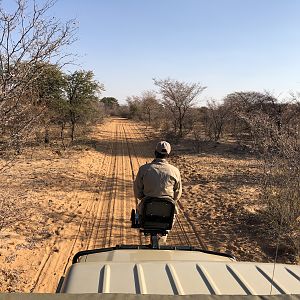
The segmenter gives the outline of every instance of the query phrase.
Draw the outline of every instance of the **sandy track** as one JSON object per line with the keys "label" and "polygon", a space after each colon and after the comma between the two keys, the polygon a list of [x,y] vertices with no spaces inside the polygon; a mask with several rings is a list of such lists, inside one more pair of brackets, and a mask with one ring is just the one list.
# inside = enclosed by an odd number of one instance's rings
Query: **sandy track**
{"label": "sandy track", "polygon": [[[51,237],[41,245],[39,251],[33,249],[30,259],[39,261],[38,266],[26,271],[24,286],[20,285],[17,290],[36,292],[55,292],[60,277],[64,275],[75,253],[81,250],[114,246],[118,244],[148,244],[150,240],[140,234],[138,230],[130,228],[130,211],[137,205],[133,194],[132,185],[139,166],[153,159],[153,150],[156,140],[150,137],[150,132],[143,126],[128,120],[115,118],[105,124],[98,126],[90,136],[92,149],[88,148],[74,160],[72,168],[80,173],[80,184],[74,185],[64,203],[63,208],[68,210],[66,218],[57,229],[59,233]],[[185,245],[204,246],[187,216],[180,212],[173,231],[170,235],[168,243],[174,245]],[[21,259],[23,253],[19,253]]]}

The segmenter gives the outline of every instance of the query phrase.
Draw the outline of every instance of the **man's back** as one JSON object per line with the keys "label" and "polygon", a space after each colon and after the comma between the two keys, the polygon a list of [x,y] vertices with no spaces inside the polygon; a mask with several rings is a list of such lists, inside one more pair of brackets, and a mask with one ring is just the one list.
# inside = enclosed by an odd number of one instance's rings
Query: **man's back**
{"label": "man's back", "polygon": [[146,196],[151,197],[162,197],[166,196],[170,197],[175,200],[179,199],[181,195],[182,191],[180,173],[178,169],[174,166],[168,163],[166,159],[156,158],[151,163],[141,166],[138,173],[135,181],[134,188],[135,195],[138,199],[142,199]]}

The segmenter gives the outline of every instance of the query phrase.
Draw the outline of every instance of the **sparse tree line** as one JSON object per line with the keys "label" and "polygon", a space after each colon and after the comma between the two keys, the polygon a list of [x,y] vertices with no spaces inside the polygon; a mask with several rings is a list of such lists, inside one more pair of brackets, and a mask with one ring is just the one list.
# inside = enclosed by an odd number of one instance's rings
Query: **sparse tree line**
{"label": "sparse tree line", "polygon": [[[77,128],[93,124],[102,120],[106,114],[112,114],[111,102],[104,98],[100,98],[101,93],[104,89],[103,85],[94,79],[94,75],[92,71],[78,70],[71,73],[65,73],[56,65],[40,62],[35,65],[39,69],[34,79],[28,82],[17,98],[16,102],[10,100],[15,98],[3,98],[2,105],[7,109],[1,111],[2,122],[1,123],[0,140],[3,147],[2,150],[9,148],[20,151],[23,144],[31,140],[33,135],[38,142],[43,142],[47,144],[51,142],[51,136],[58,139],[52,131],[59,133],[59,137],[63,146],[65,146],[66,133],[69,140],[74,141]],[[26,61],[22,65],[26,66]]]}
{"label": "sparse tree line", "polygon": [[[268,93],[252,92],[237,92],[229,94],[221,101],[212,100],[208,101],[206,106],[198,107],[197,104],[198,97],[205,88],[198,83],[187,83],[167,78],[163,80],[154,80],[154,84],[158,87],[158,92],[152,91],[145,91],[140,96],[136,95],[127,98],[127,103],[119,112],[128,117],[146,122],[150,125],[162,129],[175,139],[180,139],[188,136],[193,137],[195,141],[200,140],[217,142],[223,138],[232,138],[242,145],[249,146],[259,151],[257,141],[258,129],[252,124],[255,120],[260,122],[263,119],[271,126],[272,130],[276,130],[281,133],[286,132],[289,136],[299,140],[300,101],[298,97],[294,95],[285,101],[280,101],[276,98]],[[275,136],[269,132],[274,142]]]}

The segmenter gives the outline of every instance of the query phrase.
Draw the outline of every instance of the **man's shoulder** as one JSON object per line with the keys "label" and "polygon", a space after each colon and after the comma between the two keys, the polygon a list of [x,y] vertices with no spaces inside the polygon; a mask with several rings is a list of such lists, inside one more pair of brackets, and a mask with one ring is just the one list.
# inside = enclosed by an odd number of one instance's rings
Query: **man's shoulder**
{"label": "man's shoulder", "polygon": [[166,160],[165,159],[163,164],[165,169],[166,166],[169,170],[171,170],[172,173],[178,175],[176,176],[180,176],[180,172],[179,169],[168,161]]}
{"label": "man's shoulder", "polygon": [[167,168],[171,170],[178,175],[180,175],[180,172],[178,168],[171,164],[166,160],[154,160],[150,162],[143,165],[139,168],[141,172],[144,172],[150,169],[155,168],[155,169],[160,168],[165,168],[167,165]]}
{"label": "man's shoulder", "polygon": [[144,171],[152,167],[151,166],[152,163],[147,163],[139,167],[140,172],[141,171]]}
{"label": "man's shoulder", "polygon": [[175,166],[169,163],[168,162],[169,167],[173,169],[171,170],[174,170],[174,172],[179,173],[180,173],[179,169]]}

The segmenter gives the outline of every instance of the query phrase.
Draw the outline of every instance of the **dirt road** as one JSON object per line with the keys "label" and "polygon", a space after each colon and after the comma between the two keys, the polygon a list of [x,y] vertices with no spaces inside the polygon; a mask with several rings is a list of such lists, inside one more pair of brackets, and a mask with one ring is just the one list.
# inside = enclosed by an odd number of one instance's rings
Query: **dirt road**
{"label": "dirt road", "polygon": [[[27,220],[16,220],[10,227],[0,231],[1,236],[11,243],[7,247],[1,246],[0,264],[5,266],[2,276],[7,283],[2,285],[1,290],[32,292],[54,292],[61,276],[65,274],[74,254],[80,250],[114,246],[118,244],[148,244],[149,240],[139,234],[138,230],[130,228],[130,212],[136,205],[132,187],[134,178],[139,166],[153,159],[153,151],[156,141],[152,136],[150,131],[144,126],[125,119],[115,118],[103,125],[99,125],[92,133],[87,144],[82,146],[81,150],[61,162],[61,159],[54,160],[50,158],[48,162],[41,165],[41,160],[32,160],[30,167],[35,169],[35,176],[28,171],[27,161],[20,162],[18,167],[20,186],[24,185],[24,179],[28,177],[32,179],[23,193],[23,199],[30,199],[30,210]],[[168,239],[168,243],[172,245],[191,245],[205,247],[190,220],[188,215],[181,212],[177,217],[173,232]],[[28,202],[24,201],[19,206],[20,212],[28,206]],[[16,170],[11,169],[11,178]],[[7,178],[7,188],[10,182]]]}

